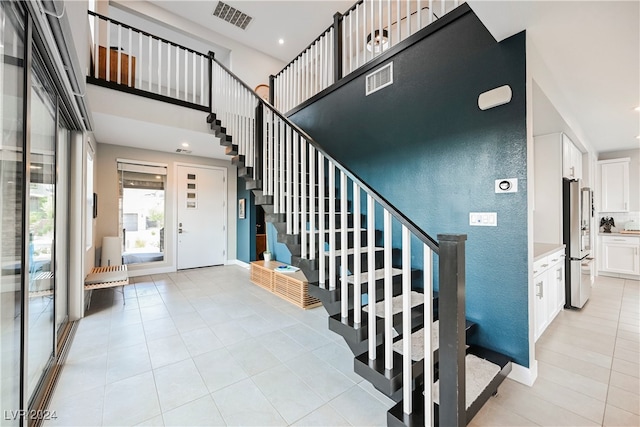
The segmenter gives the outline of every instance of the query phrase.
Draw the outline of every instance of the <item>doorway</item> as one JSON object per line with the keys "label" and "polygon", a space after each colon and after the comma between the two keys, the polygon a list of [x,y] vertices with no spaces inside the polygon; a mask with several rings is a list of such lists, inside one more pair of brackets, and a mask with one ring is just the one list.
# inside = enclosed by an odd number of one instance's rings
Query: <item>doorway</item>
{"label": "doorway", "polygon": [[225,264],[226,259],[227,230],[226,221],[226,169],[212,167],[185,165],[177,165],[177,244],[177,270]]}

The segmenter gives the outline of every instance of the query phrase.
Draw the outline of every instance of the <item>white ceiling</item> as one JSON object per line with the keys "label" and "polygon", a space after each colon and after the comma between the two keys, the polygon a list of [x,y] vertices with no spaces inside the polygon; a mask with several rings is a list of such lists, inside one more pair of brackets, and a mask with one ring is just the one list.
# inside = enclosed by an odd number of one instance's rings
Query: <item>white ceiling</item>
{"label": "white ceiling", "polygon": [[[542,82],[537,82],[582,144],[599,152],[640,148],[640,112],[634,111],[640,104],[640,1],[504,1],[468,0],[470,5],[496,39],[500,40],[527,29],[530,41],[539,53],[551,76],[553,84],[545,88]],[[217,0],[152,0],[153,4],[286,62],[292,59],[332,23],[334,12],[345,12],[355,1],[291,0],[287,1],[255,0],[229,0],[225,2],[254,18],[245,32],[213,16]],[[155,147],[171,133],[165,129],[156,132]],[[102,140],[100,134],[117,128],[113,126],[100,126],[96,117],[98,140]],[[172,141],[167,151],[175,150],[176,141]],[[282,45],[277,44],[280,37],[286,42]],[[116,140],[112,135],[106,139]]]}

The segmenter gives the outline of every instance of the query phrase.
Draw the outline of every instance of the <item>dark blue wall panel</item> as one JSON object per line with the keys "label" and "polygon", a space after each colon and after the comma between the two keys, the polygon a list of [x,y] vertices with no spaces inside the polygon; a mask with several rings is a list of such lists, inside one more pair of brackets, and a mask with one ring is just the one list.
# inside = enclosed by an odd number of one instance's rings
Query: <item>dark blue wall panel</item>
{"label": "dark blue wall panel", "polygon": [[[467,287],[466,298],[467,318],[480,324],[476,343],[509,354],[519,365],[528,366],[527,163],[526,150],[526,87],[525,38],[524,32],[497,44],[472,12],[393,57],[394,84],[365,98],[365,75],[360,76],[292,115],[291,119],[313,137],[328,153],[341,162],[433,237],[440,233],[467,233]],[[481,93],[506,84],[511,86],[514,99],[508,104],[485,111],[478,110],[477,99]],[[469,227],[469,212],[498,212],[498,227]],[[518,193],[494,194],[494,179],[518,178]]]}
{"label": "dark blue wall panel", "polygon": [[238,218],[237,223],[237,259],[247,263],[256,260],[256,242],[255,238],[256,224],[256,210],[253,193],[245,188],[245,180],[242,178],[237,178],[237,196],[238,200],[245,199],[245,219]]}

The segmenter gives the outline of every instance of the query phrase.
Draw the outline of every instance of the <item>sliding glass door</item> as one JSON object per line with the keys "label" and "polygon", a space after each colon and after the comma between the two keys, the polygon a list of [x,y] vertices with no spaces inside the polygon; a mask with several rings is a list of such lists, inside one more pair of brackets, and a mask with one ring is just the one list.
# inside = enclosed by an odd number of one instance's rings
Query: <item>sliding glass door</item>
{"label": "sliding glass door", "polygon": [[[23,131],[24,111],[24,71],[25,57],[24,40],[25,30],[23,13],[13,7],[11,3],[1,1],[0,6],[0,133],[1,137],[0,144],[0,281],[0,405],[1,415],[20,408],[21,353],[22,295],[21,286],[22,282],[23,226],[22,220],[23,202],[23,160],[24,138]],[[19,421],[17,417],[4,417],[0,418],[1,426],[18,425]]]}
{"label": "sliding glass door", "polygon": [[56,193],[56,165],[57,99],[41,60],[34,50],[34,54],[31,77],[30,134],[29,168],[28,253],[29,276],[28,287],[28,362],[27,366],[28,380],[28,397],[32,395],[54,355],[55,338],[54,301],[55,275],[55,252],[54,245],[56,209],[55,197]]}
{"label": "sliding glass door", "polygon": [[29,15],[21,8],[25,3],[0,1],[0,128],[1,132],[0,149],[0,402],[0,426],[30,425],[33,420],[24,417],[42,401],[48,386],[51,369],[61,351],[58,341],[68,322],[69,181],[70,125],[71,121],[51,73],[40,53],[43,45],[31,30]]}

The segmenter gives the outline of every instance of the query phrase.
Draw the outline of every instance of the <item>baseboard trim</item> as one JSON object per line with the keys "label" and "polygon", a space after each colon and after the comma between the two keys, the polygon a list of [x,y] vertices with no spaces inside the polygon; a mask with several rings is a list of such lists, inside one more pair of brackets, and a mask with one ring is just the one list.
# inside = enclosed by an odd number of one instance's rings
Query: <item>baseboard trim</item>
{"label": "baseboard trim", "polygon": [[538,372],[538,365],[537,360],[532,360],[529,368],[524,367],[520,365],[513,363],[511,372],[508,376],[508,378],[526,385],[528,386],[532,386],[537,378]]}
{"label": "baseboard trim", "polygon": [[133,277],[149,275],[157,274],[170,273],[176,272],[175,266],[162,267],[148,268],[131,269],[131,265],[128,265],[128,269],[129,277]]}
{"label": "baseboard trim", "polygon": [[237,265],[246,269],[250,269],[250,264],[243,261],[236,259],[232,259],[234,260],[227,260],[226,265]]}

